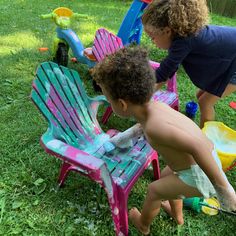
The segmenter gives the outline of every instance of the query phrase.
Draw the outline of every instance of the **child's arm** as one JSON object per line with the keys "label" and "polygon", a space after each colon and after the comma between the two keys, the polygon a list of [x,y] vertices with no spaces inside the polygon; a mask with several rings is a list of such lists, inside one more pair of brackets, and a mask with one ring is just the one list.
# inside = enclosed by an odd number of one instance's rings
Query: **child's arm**
{"label": "child's arm", "polygon": [[192,48],[192,43],[191,39],[185,38],[180,38],[173,41],[171,46],[168,51],[168,55],[162,60],[159,67],[155,70],[156,82],[158,83],[162,82],[166,82],[169,78],[171,78],[178,69],[180,65],[190,52],[191,52]]}
{"label": "child's arm", "polygon": [[219,201],[222,207],[223,208],[229,211],[236,211],[236,194],[232,186],[230,184],[230,186],[226,188],[222,186],[216,185],[214,185],[215,191],[216,189],[217,198]]}
{"label": "child's arm", "polygon": [[123,132],[119,133],[110,139],[109,141],[115,145],[115,146],[120,147],[122,148],[131,146],[132,144],[132,138],[137,137],[139,137],[143,135],[143,131],[141,126],[139,123],[135,125],[128,129]]}
{"label": "child's arm", "polygon": [[205,173],[213,185],[217,193],[217,197],[222,205],[222,207],[228,210],[236,210],[236,195],[232,187],[224,177],[221,173],[218,166],[213,157],[211,152],[205,143],[203,139],[194,137],[185,131],[180,129],[173,126],[165,125],[159,126],[157,134],[153,128],[145,133],[153,140],[158,140],[158,144],[164,146],[178,150],[184,152],[191,154],[196,162]]}

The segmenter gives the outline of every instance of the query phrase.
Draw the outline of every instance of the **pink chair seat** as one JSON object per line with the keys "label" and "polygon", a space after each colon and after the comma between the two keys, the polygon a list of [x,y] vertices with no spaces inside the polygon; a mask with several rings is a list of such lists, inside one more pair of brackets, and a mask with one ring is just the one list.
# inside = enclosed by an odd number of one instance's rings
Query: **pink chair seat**
{"label": "pink chair seat", "polygon": [[155,92],[152,98],[154,99],[152,100],[163,102],[170,105],[171,107],[175,108],[174,104],[176,103],[176,100],[178,100],[178,97],[176,93],[175,92],[171,92],[166,90],[159,90]]}

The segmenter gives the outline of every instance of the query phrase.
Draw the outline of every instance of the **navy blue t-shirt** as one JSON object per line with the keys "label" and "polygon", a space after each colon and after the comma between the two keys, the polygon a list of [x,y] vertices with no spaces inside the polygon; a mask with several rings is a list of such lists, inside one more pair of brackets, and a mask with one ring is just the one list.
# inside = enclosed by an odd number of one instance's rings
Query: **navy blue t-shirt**
{"label": "navy blue t-shirt", "polygon": [[232,27],[210,25],[205,27],[196,35],[185,37],[176,37],[173,41],[168,51],[168,56],[160,63],[160,67],[156,71],[156,75],[157,83],[165,81],[173,75],[177,70],[180,64],[182,64],[186,72],[194,85],[203,90],[220,97],[228,84],[233,73],[236,72],[236,28]]}

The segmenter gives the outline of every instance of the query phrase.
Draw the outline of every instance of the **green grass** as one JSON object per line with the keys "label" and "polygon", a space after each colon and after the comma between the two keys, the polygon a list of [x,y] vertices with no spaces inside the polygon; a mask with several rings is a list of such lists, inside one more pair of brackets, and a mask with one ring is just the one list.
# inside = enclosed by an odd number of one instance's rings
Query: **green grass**
{"label": "green grass", "polygon": [[[88,19],[73,23],[73,28],[79,35],[85,46],[91,45],[96,30],[100,27],[105,27],[116,33],[126,11],[129,7],[131,1],[105,0],[83,0],[79,1],[67,0],[56,1],[16,0],[12,1],[0,0],[0,19],[1,25],[0,48],[0,141],[0,235],[79,235],[84,236],[89,235],[114,235],[113,227],[110,212],[105,194],[96,184],[77,174],[71,173],[67,179],[65,188],[58,189],[56,182],[60,165],[60,161],[53,157],[46,154],[39,144],[39,139],[46,129],[47,125],[44,119],[29,99],[34,72],[39,63],[51,59],[51,52],[39,53],[38,47],[51,47],[55,28],[52,22],[40,19],[38,15],[48,13],[55,8],[61,6],[68,6],[76,12],[88,14]],[[152,226],[152,235],[202,235],[234,235],[236,219],[232,217],[221,215],[211,217],[203,214],[198,214],[185,210],[185,225],[179,230],[173,222],[163,211],[155,220]],[[143,202],[147,186],[152,180],[152,174],[147,170],[133,189],[129,198],[129,207],[135,205],[139,207]],[[224,122],[231,127],[236,128],[235,117],[235,111],[229,108],[228,103],[232,100],[236,100],[236,93],[218,103],[216,107],[217,119]],[[181,69],[178,73],[178,85],[180,97],[181,110],[184,110],[185,103],[191,100],[195,100],[195,89]],[[70,63],[69,67],[79,71],[89,94],[94,95],[86,66]],[[104,129],[113,128],[124,130],[131,125],[133,121],[122,120],[113,115]],[[144,46],[150,49],[150,57],[155,60],[159,60],[166,54],[153,46],[148,38],[144,35],[142,41]],[[214,24],[236,25],[236,20],[213,15],[212,20]],[[226,174],[235,188],[235,182],[236,174],[234,170]],[[130,226],[132,235],[138,235],[134,227]]]}

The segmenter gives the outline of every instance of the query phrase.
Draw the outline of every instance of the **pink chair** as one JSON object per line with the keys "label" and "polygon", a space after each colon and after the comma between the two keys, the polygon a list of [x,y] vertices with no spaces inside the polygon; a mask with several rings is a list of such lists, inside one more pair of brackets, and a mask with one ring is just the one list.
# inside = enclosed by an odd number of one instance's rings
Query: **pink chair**
{"label": "pink chair", "polygon": [[77,72],[51,62],[44,62],[38,67],[34,81],[31,96],[32,100],[40,111],[48,121],[48,128],[41,138],[41,144],[47,153],[62,160],[62,165],[58,181],[60,186],[63,184],[69,172],[74,171],[89,178],[99,184],[106,191],[117,236],[128,236],[128,212],[127,203],[129,194],[133,186],[151,162],[153,166],[154,178],[157,179],[160,177],[157,152],[144,140],[133,138],[133,146],[125,149],[116,148],[113,152],[107,153],[104,147],[104,142],[119,132],[115,130],[108,130],[106,134],[101,128],[96,117],[99,105],[107,102],[104,96],[99,96],[92,98],[87,95],[79,75]]}
{"label": "pink chair", "polygon": [[92,49],[93,53],[95,57],[98,62],[102,61],[107,55],[111,54],[124,47],[124,46],[121,39],[117,36],[113,34],[107,30],[103,28],[101,28],[96,31],[96,32],[94,41]]}
{"label": "pink chair", "polygon": [[[95,58],[99,61],[104,60],[105,56],[113,53],[121,48],[125,47],[124,46],[120,38],[103,28],[102,28],[98,30],[97,31],[95,37],[93,48],[92,48]],[[154,100],[163,102],[169,105],[176,110],[179,110],[179,105],[177,89],[176,80],[176,72],[167,82],[167,89],[165,90],[158,90],[158,91],[154,93],[153,98]],[[113,112],[111,107],[110,106],[106,109],[101,122],[105,124]],[[154,70],[158,68],[160,64],[156,62],[152,61],[150,61],[150,65]]]}

